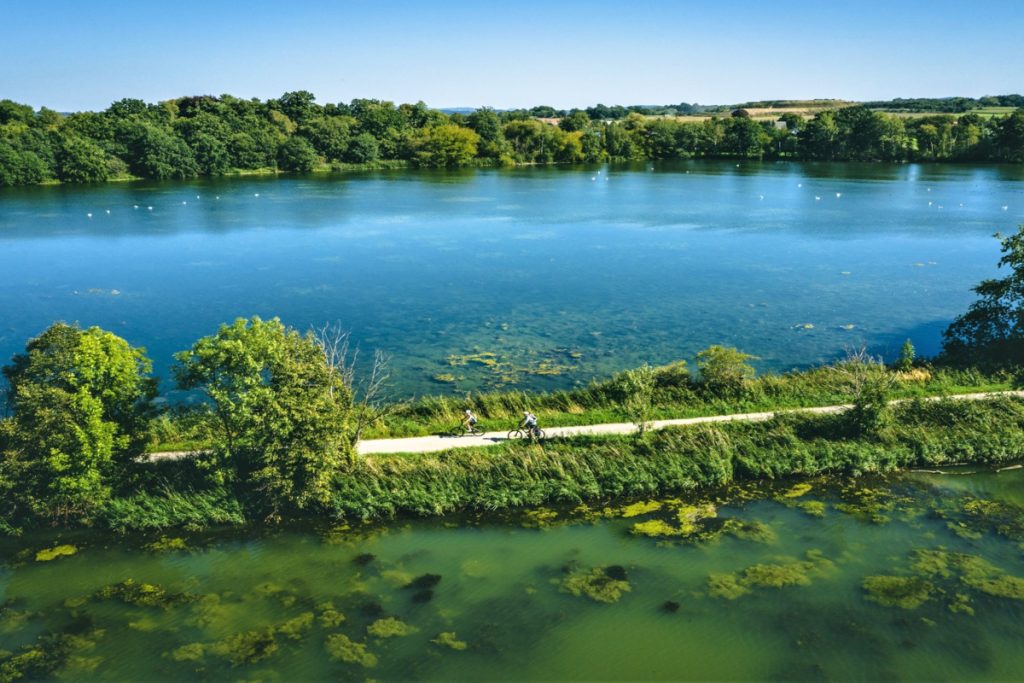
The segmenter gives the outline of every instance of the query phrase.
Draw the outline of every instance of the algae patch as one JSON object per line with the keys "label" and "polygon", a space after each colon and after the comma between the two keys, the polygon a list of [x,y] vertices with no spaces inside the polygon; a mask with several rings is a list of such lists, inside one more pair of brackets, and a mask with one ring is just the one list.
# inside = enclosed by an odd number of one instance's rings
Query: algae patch
{"label": "algae patch", "polygon": [[332,634],[327,637],[325,645],[328,655],[333,659],[346,663],[357,664],[366,668],[372,668],[376,666],[378,661],[376,655],[368,651],[366,644],[355,642],[343,634]]}
{"label": "algae patch", "polygon": [[432,643],[458,651],[467,650],[467,642],[458,639],[455,632],[441,632],[437,637],[431,640]]}
{"label": "algae patch", "polygon": [[621,566],[614,565],[606,567],[597,567],[587,570],[579,570],[572,572],[561,581],[561,590],[577,597],[584,596],[596,602],[609,603],[615,603],[621,598],[623,594],[632,590],[625,571]]}
{"label": "algae patch", "polygon": [[73,555],[78,552],[78,548],[73,545],[59,545],[52,548],[38,551],[35,556],[35,560],[40,562],[51,561],[60,557]]}

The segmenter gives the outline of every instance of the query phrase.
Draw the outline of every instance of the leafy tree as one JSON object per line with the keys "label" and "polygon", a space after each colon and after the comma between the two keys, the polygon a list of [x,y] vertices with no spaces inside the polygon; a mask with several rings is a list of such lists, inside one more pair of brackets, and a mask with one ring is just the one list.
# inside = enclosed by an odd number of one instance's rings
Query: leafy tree
{"label": "leafy tree", "polygon": [[1011,162],[1024,162],[1024,109],[1018,109],[998,123],[997,143],[1000,159]]}
{"label": "leafy tree", "polygon": [[328,502],[333,477],[350,463],[355,455],[349,420],[353,397],[340,372],[328,360],[323,348],[311,334],[302,335],[275,319],[264,321],[256,317],[222,326],[216,334],[197,341],[190,350],[177,354],[176,380],[181,389],[202,391],[218,424],[213,446],[214,457],[253,505],[269,518],[277,518],[285,510],[309,510]]}
{"label": "leafy tree", "polygon": [[160,179],[183,179],[195,176],[198,171],[192,151],[183,140],[164,129],[155,125],[138,123],[133,127],[130,153],[129,166],[135,174],[145,177]]}
{"label": "leafy tree", "polygon": [[735,397],[743,393],[747,381],[755,376],[755,369],[747,362],[757,357],[741,352],[737,348],[714,345],[697,353],[696,363],[700,373],[701,385],[709,394],[722,398]]}
{"label": "leafy tree", "polygon": [[106,156],[102,149],[88,140],[75,136],[68,136],[62,140],[57,157],[57,176],[61,181],[81,183],[88,182],[98,182],[107,180],[109,173]]}
{"label": "leafy tree", "polygon": [[0,186],[13,186],[38,183],[45,179],[49,173],[45,165],[34,152],[18,150],[0,138]]}
{"label": "leafy tree", "polygon": [[343,156],[344,161],[351,163],[366,163],[374,161],[379,158],[380,149],[379,144],[374,136],[369,133],[361,133],[353,137]]}
{"label": "leafy tree", "polygon": [[219,175],[228,171],[231,166],[231,157],[226,144],[213,135],[203,132],[198,132],[191,137],[190,144],[198,171],[201,175]]}
{"label": "leafy tree", "polygon": [[1001,366],[1024,366],[1024,225],[1020,225],[1016,234],[1006,237],[996,234],[1001,241],[1002,256],[998,264],[1000,268],[1007,266],[1011,271],[1005,278],[984,280],[972,289],[980,297],[944,331],[944,355],[957,362]]}
{"label": "leafy tree", "polygon": [[310,142],[303,137],[295,136],[288,139],[278,150],[278,164],[281,169],[289,171],[308,172],[312,170],[319,161],[316,151]]}
{"label": "leafy tree", "polygon": [[895,365],[896,368],[901,371],[908,371],[913,368],[916,352],[914,347],[910,339],[906,339],[901,348],[900,355]]}
{"label": "leafy tree", "polygon": [[559,122],[559,127],[566,132],[572,132],[581,131],[590,125],[591,119],[584,111],[576,110],[567,116],[562,118]]}
{"label": "leafy tree", "polygon": [[649,429],[653,413],[653,398],[657,378],[655,369],[645,363],[642,367],[623,372],[616,378],[624,397],[622,401],[622,410],[636,426],[638,435],[642,435]]}
{"label": "leafy tree", "polygon": [[286,93],[280,97],[277,103],[283,113],[289,117],[292,121],[298,124],[304,123],[309,119],[313,117],[317,110],[315,103],[315,96],[309,91],[301,90]]}
{"label": "leafy tree", "polygon": [[349,145],[354,120],[349,117],[341,116],[316,118],[300,127],[299,133],[309,140],[318,154],[331,161],[338,161],[342,159]]}
{"label": "leafy tree", "polygon": [[470,163],[476,155],[479,137],[474,131],[454,125],[448,124],[422,130],[413,139],[414,158],[419,165],[431,167],[459,167]]}
{"label": "leafy tree", "polygon": [[85,330],[57,322],[26,346],[26,353],[18,355],[2,370],[9,384],[8,399],[13,409],[13,430],[8,446],[11,459],[26,485],[25,495],[34,513],[65,520],[86,515],[104,500],[146,446],[156,390],[154,381],[148,376],[152,365],[141,349],[131,347],[124,339],[95,327]]}

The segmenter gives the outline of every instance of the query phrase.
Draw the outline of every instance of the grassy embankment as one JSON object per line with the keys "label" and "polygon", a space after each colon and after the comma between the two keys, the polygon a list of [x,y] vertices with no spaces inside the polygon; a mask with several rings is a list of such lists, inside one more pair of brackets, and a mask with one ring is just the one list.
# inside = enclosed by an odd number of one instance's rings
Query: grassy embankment
{"label": "grassy embankment", "polygon": [[[542,426],[568,426],[629,422],[630,418],[623,408],[624,391],[620,380],[613,378],[578,389],[535,394],[519,391],[482,392],[463,396],[428,396],[389,406],[385,416],[371,424],[363,435],[365,439],[410,437],[450,433],[460,424],[465,408],[473,409],[485,431],[507,431],[519,422],[524,410],[530,410],[537,415]],[[724,397],[705,390],[685,373],[670,365],[658,370],[651,419],[673,419],[846,404],[853,400],[847,377],[840,367],[830,366],[778,375],[766,374],[747,382],[742,393]],[[986,374],[976,370],[934,369],[918,367],[906,372],[892,372],[896,382],[890,398],[897,399],[1001,391],[1013,388],[1012,377],[1007,374]],[[164,417],[156,423],[152,452],[199,449],[207,446],[203,424]]]}
{"label": "grassy embankment", "polygon": [[[489,448],[465,449],[430,455],[387,455],[362,458],[336,479],[333,500],[317,514],[347,520],[379,519],[399,515],[439,515],[461,510],[494,511],[523,506],[599,503],[622,498],[682,493],[731,482],[817,475],[852,475],[926,466],[1009,463],[1024,457],[1024,399],[1003,398],[980,401],[910,401],[891,407],[879,425],[866,434],[844,414],[828,415],[788,414],[763,423],[729,423],[669,429],[639,437],[551,439],[541,445],[512,442]],[[161,481],[162,493],[142,493],[113,499],[95,521],[116,530],[145,529],[241,522],[246,518],[245,505],[220,484],[207,483],[201,458],[154,463],[150,481]]]}

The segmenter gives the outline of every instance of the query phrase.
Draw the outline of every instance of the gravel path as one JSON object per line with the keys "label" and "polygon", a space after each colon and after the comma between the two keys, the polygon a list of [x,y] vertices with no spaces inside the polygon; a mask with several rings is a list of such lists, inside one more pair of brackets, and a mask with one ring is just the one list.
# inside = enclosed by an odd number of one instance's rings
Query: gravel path
{"label": "gravel path", "polygon": [[[359,442],[357,448],[360,455],[395,453],[423,453],[438,452],[456,448],[490,446],[507,441],[507,431],[489,432],[476,436],[426,436],[405,438],[364,440]],[[851,405],[834,405],[828,406],[764,412],[746,413],[653,421],[650,428],[657,430],[668,427],[737,421],[766,421],[778,414],[798,412],[816,414],[826,414],[837,413],[849,409]],[[564,427],[544,427],[547,437],[567,437],[585,435],[631,434],[637,430],[633,423],[607,423],[602,424]],[[941,397],[929,397],[925,400],[940,400],[946,398],[961,400],[982,400],[1002,396],[1024,398],[1024,390],[963,394]],[[185,457],[192,453],[186,451],[151,453],[150,460]]]}

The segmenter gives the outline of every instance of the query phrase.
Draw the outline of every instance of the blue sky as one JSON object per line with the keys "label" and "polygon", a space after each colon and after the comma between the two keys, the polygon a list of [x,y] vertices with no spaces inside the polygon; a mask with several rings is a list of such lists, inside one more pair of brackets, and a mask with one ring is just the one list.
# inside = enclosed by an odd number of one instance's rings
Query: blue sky
{"label": "blue sky", "polygon": [[548,104],[561,108],[594,104],[727,103],[758,99],[827,97],[857,100],[957,95],[976,96],[1024,91],[1024,3],[1019,0],[860,1],[748,0],[513,1],[351,2],[231,2],[183,0],[171,3],[52,0],[32,3],[4,0],[0,14],[0,97],[63,111],[103,108],[123,96],[155,101],[183,95],[224,93],[263,99],[301,88],[314,92],[321,103],[366,97],[408,102],[422,100],[435,107],[490,105],[499,108]]}

